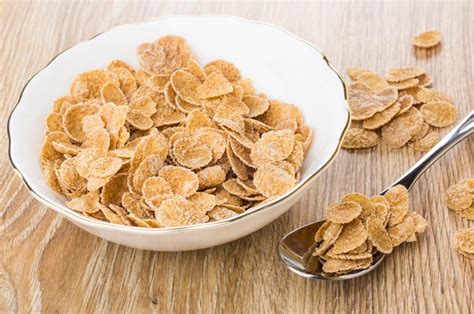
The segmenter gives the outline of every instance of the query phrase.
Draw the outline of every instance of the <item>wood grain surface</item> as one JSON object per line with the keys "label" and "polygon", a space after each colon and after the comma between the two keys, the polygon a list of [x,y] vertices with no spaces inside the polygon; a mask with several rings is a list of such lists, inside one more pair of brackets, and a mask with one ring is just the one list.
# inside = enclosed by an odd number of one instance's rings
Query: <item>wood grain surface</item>
{"label": "wood grain surface", "polygon": [[[8,139],[5,130],[0,135],[0,312],[19,312],[72,313],[91,312],[260,313],[264,312],[297,313],[327,312],[400,313],[426,312],[451,313],[474,313],[474,262],[455,253],[452,237],[456,230],[474,225],[448,211],[443,204],[446,188],[462,178],[474,176],[474,136],[465,140],[429,169],[412,190],[411,206],[429,220],[429,227],[417,242],[401,246],[374,272],[364,277],[345,282],[321,282],[306,280],[286,270],[276,255],[276,243],[285,234],[296,227],[321,218],[323,207],[348,192],[376,193],[400,175],[423,155],[408,148],[392,150],[383,145],[371,150],[351,152],[341,151],[334,164],[319,177],[300,201],[287,213],[266,227],[242,239],[214,248],[190,252],[164,253],[137,250],[109,243],[84,232],[32,198],[10,167],[7,155]],[[25,82],[60,51],[115,25],[146,20],[160,15],[221,13],[274,23],[319,46],[340,73],[348,66],[363,66],[383,73],[393,66],[415,65],[425,68],[434,78],[434,86],[452,95],[462,117],[474,108],[474,5],[473,1],[419,2],[295,2],[188,2],[102,1],[98,2],[46,1],[12,1],[0,1],[0,122],[4,126]],[[430,29],[440,30],[444,36],[441,47],[430,52],[416,53],[409,43],[416,33]]]}

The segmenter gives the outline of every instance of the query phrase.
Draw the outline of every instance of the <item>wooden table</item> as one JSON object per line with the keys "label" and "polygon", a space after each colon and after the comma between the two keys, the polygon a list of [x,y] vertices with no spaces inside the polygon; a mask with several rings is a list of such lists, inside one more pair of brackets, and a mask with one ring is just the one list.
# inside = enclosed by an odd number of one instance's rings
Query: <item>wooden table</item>
{"label": "wooden table", "polygon": [[[10,168],[6,152],[8,143],[5,131],[0,137],[1,148],[0,229],[0,312],[49,312],[120,311],[228,313],[241,312],[388,312],[392,313],[423,312],[466,313],[474,311],[474,262],[460,256],[454,250],[452,236],[456,230],[474,225],[448,211],[443,204],[443,192],[459,179],[474,176],[474,137],[469,138],[440,160],[421,178],[412,191],[411,206],[429,220],[429,227],[418,242],[401,246],[372,274],[347,282],[320,282],[305,280],[286,270],[276,255],[276,244],[284,234],[301,225],[321,218],[323,207],[348,192],[377,193],[423,155],[408,148],[393,151],[382,145],[375,149],[355,152],[342,151],[332,166],[314,182],[304,197],[287,213],[271,224],[247,237],[219,247],[191,252],[163,253],[137,250],[105,242],[79,229],[33,199]],[[415,65],[425,68],[434,78],[435,86],[453,96],[462,116],[474,108],[474,5],[473,1],[380,3],[300,3],[291,5],[282,3],[240,3],[228,1],[218,3],[178,2],[80,2],[58,1],[28,2],[9,0],[0,2],[0,98],[1,122],[4,126],[26,80],[60,51],[115,25],[145,20],[160,15],[217,13],[230,14],[277,24],[318,45],[341,73],[348,66],[363,66],[383,73],[393,66]],[[427,29],[441,30],[444,36],[442,47],[433,52],[416,55],[410,44],[412,36]]]}

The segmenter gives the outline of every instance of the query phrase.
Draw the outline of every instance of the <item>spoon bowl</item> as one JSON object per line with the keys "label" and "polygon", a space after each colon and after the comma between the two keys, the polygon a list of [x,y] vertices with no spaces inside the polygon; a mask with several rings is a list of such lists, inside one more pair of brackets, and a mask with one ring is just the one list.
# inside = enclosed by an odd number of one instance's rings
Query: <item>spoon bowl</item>
{"label": "spoon bowl", "polygon": [[[322,265],[318,257],[313,256],[312,254],[317,244],[314,240],[315,234],[325,221],[321,220],[298,228],[289,233],[280,240],[278,247],[278,252],[281,259],[288,269],[301,276],[306,278],[318,280],[343,280],[352,279],[366,274],[378,267],[387,255],[377,251],[373,256],[373,262],[368,268],[359,270],[343,275],[331,275],[325,274],[322,270]],[[396,185],[403,185],[409,190],[421,175],[439,158],[458,143],[470,134],[474,132],[474,110],[457,125],[437,144],[427,153],[410,169],[403,175],[379,194],[383,195],[392,187]]]}
{"label": "spoon bowl", "polygon": [[281,259],[285,264],[289,270],[305,278],[323,280],[346,280],[361,276],[373,270],[382,262],[386,255],[382,253],[378,252],[373,256],[373,262],[369,268],[347,274],[336,276],[328,275],[322,272],[322,265],[318,257],[311,255],[317,245],[314,240],[314,236],[325,220],[321,220],[301,227],[291,232],[281,239],[278,248],[278,252]]}

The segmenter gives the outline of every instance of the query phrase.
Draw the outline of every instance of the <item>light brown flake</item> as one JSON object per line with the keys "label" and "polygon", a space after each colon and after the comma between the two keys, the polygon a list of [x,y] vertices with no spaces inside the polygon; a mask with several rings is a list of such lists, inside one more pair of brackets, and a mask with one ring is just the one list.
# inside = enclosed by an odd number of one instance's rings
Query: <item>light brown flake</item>
{"label": "light brown flake", "polygon": [[375,73],[371,72],[366,72],[359,75],[358,74],[357,81],[365,84],[372,90],[380,90],[389,87],[389,85],[386,80],[381,77]]}
{"label": "light brown flake", "polygon": [[269,101],[265,98],[260,96],[254,95],[247,95],[243,97],[242,101],[246,104],[249,109],[249,114],[248,112],[247,117],[252,118],[259,116],[265,113],[268,109],[270,105]]}
{"label": "light brown flake", "polygon": [[82,127],[82,119],[87,116],[92,115],[98,112],[99,108],[97,105],[90,105],[83,103],[78,103],[78,104],[71,106],[65,113],[63,117],[63,126],[65,131],[70,138],[78,142],[82,142],[86,139],[86,135]]}
{"label": "light brown flake", "polygon": [[404,81],[421,76],[422,75],[426,73],[423,69],[416,67],[401,67],[399,68],[393,68],[389,70],[388,74],[385,79],[390,83],[395,83]]}
{"label": "light brown flake", "polygon": [[134,74],[133,76],[134,70],[130,70],[129,68],[117,66],[117,67],[110,69],[117,77],[119,81],[120,86],[119,86],[122,91],[125,95],[127,97],[131,97],[131,96],[137,89],[138,88],[136,80]]}
{"label": "light brown flake", "polygon": [[474,187],[470,186],[468,181],[462,180],[455,185],[450,186],[446,192],[445,201],[448,208],[457,212],[459,211],[463,211],[469,208],[474,202]]}
{"label": "light brown flake", "polygon": [[149,116],[142,112],[137,110],[132,109],[127,112],[127,116],[126,119],[129,124],[133,127],[139,130],[147,130],[153,127],[154,123],[154,122]]}
{"label": "light brown flake", "polygon": [[100,93],[101,98],[103,103],[106,103],[111,102],[117,105],[127,105],[128,101],[125,95],[118,85],[114,84],[116,83],[106,82],[102,87]]}
{"label": "light brown flake", "polygon": [[374,217],[370,217],[367,221],[367,228],[368,238],[378,251],[382,253],[387,254],[391,253],[393,249],[391,238],[386,229],[381,219]]}
{"label": "light brown flake", "polygon": [[393,226],[398,224],[402,222],[404,218],[407,214],[409,209],[409,203],[408,205],[409,200],[408,191],[403,185],[396,185],[388,190],[384,195],[385,199],[389,202],[391,215],[390,214],[389,226]]}
{"label": "light brown flake", "polygon": [[63,161],[60,166],[58,170],[57,175],[59,181],[67,190],[72,191],[78,191],[85,190],[86,184],[87,183],[85,179],[81,177],[75,168],[75,162],[74,158],[70,158]]}
{"label": "light brown flake", "polygon": [[67,154],[72,156],[76,156],[81,150],[81,147],[78,146],[70,143],[58,141],[53,141],[52,144],[53,148],[58,152],[62,154]]}
{"label": "light brown flake", "polygon": [[216,221],[227,219],[235,216],[239,214],[238,213],[226,207],[221,206],[217,206],[207,213],[207,214],[210,218]]}
{"label": "light brown flake", "polygon": [[148,96],[143,96],[145,97],[140,97],[135,99],[129,104],[130,110],[135,110],[140,112],[146,115],[147,116],[151,116],[158,111],[157,110],[156,106],[158,105]]}
{"label": "light brown flake", "polygon": [[315,248],[315,250],[312,255],[315,256],[320,256],[326,253],[329,248],[336,242],[341,233],[343,228],[342,224],[333,223],[329,222],[324,224],[319,228],[315,238],[316,242],[322,241],[319,246]]}
{"label": "light brown flake", "polygon": [[363,128],[371,130],[377,129],[381,127],[389,122],[399,113],[401,109],[401,105],[399,102],[395,102],[395,103],[388,107],[388,108],[381,112],[376,113],[371,117],[363,121],[363,125],[362,123]]}
{"label": "light brown flake", "polygon": [[405,95],[399,95],[399,97],[397,101],[400,105],[400,111],[396,114],[399,115],[400,115],[404,113],[410,109],[413,105],[414,103],[414,99],[412,95],[407,94]]}
{"label": "light brown flake", "polygon": [[364,225],[360,219],[355,219],[350,222],[344,225],[341,233],[336,241],[330,251],[333,254],[339,254],[346,253],[356,248],[365,242],[367,238],[367,232]]}
{"label": "light brown flake", "polygon": [[354,81],[357,81],[361,75],[368,73],[373,73],[373,72],[363,68],[359,67],[349,67],[351,68],[347,68],[346,72],[350,78]]}
{"label": "light brown flake", "polygon": [[294,146],[295,141],[293,132],[290,130],[280,130],[276,131],[271,131],[264,133],[260,139],[256,142],[250,153],[250,158],[254,164],[259,165],[266,163],[272,162],[281,161],[285,159],[292,153]]}
{"label": "light brown flake", "polygon": [[398,91],[409,89],[414,87],[419,86],[419,79],[415,78],[412,78],[410,79],[398,82],[394,82],[390,83],[390,86],[393,87],[397,88]]}
{"label": "light brown flake", "polygon": [[417,88],[416,91],[416,99],[423,103],[438,102],[442,102],[453,103],[452,99],[446,94],[445,93],[435,89],[421,88]]}
{"label": "light brown flake", "polygon": [[62,114],[72,105],[76,103],[76,99],[72,96],[66,95],[68,96],[62,96],[56,99],[53,103],[53,112],[55,113]]}
{"label": "light brown flake", "polygon": [[171,227],[187,225],[204,223],[208,221],[209,217],[206,215],[206,211],[204,210],[198,205],[192,202],[181,197],[177,196],[164,200],[159,208],[155,212],[156,221],[165,227]]}
{"label": "light brown flake", "polygon": [[345,224],[350,222],[357,218],[361,215],[362,211],[362,207],[358,203],[351,201],[345,201],[341,202],[332,204],[326,209],[325,214],[325,219],[332,222]]}
{"label": "light brown flake", "polygon": [[113,72],[97,69],[80,74],[72,83],[70,89],[70,95],[79,100],[94,99],[100,97],[100,92],[102,88],[106,83],[111,82],[117,84],[119,84],[117,76]]}
{"label": "light brown flake", "polygon": [[440,139],[439,133],[433,130],[429,131],[425,136],[420,139],[416,141],[409,142],[409,146],[415,150],[423,152],[427,152],[428,151],[438,143]]}
{"label": "light brown flake", "polygon": [[366,219],[373,214],[373,213],[375,209],[374,205],[370,198],[360,193],[353,192],[348,194],[343,197],[342,202],[354,202],[360,205],[362,209],[362,211],[360,215],[360,218],[365,220]]}
{"label": "light brown flake", "polygon": [[285,193],[293,187],[297,183],[294,177],[290,175],[287,171],[276,166],[271,164],[264,164],[258,168],[254,175],[254,181],[255,186],[260,193],[266,197],[277,196],[281,195]]}
{"label": "light brown flake", "polygon": [[232,92],[234,88],[232,84],[226,79],[222,73],[213,71],[209,74],[204,82],[198,86],[197,86],[196,90],[197,94],[200,99],[204,99],[216,97],[224,95]]}
{"label": "light brown flake", "polygon": [[258,117],[260,121],[264,123],[277,130],[288,129],[294,131],[296,130],[298,126],[296,117],[295,106],[291,105],[278,101],[272,100],[267,111],[262,115]]}
{"label": "light brown flake", "polygon": [[183,70],[178,70],[171,75],[171,83],[173,88],[177,95],[178,95],[184,100],[194,105],[200,105],[200,100],[198,94],[196,90],[199,85],[201,84],[199,80],[191,74]]}
{"label": "light brown flake", "polygon": [[418,133],[420,128],[422,128],[424,122],[423,117],[421,113],[417,108],[411,107],[408,111],[401,115],[397,116],[387,124],[382,127],[382,138],[385,143],[389,146],[393,148],[399,148],[405,145],[414,135]]}
{"label": "light brown flake", "polygon": [[132,180],[134,191],[141,191],[144,183],[148,178],[158,175],[159,170],[163,167],[164,163],[160,156],[151,154],[145,157],[145,158],[139,165],[137,169],[133,174]]}
{"label": "light brown flake", "polygon": [[360,128],[350,128],[346,133],[344,139],[342,143],[342,147],[348,149],[353,149],[368,148],[373,147],[378,145],[379,141],[379,137],[377,133],[373,131]]}
{"label": "light brown flake", "polygon": [[225,173],[221,167],[217,165],[205,168],[197,173],[197,175],[199,182],[199,188],[200,190],[204,190],[210,188],[215,187],[221,184],[225,181]]}
{"label": "light brown flake", "polygon": [[241,79],[241,75],[239,70],[231,63],[227,61],[223,60],[216,60],[209,62],[204,68],[205,72],[209,75],[213,72],[218,72],[222,74],[225,78],[231,82],[233,82],[237,81]]}
{"label": "light brown flake", "polygon": [[190,169],[196,169],[204,167],[210,163],[213,158],[211,149],[203,142],[198,140],[193,137],[185,137],[177,139],[173,144],[172,149],[172,154],[174,159],[182,166],[186,167]]}
{"label": "light brown flake", "polygon": [[440,102],[430,102],[423,105],[420,109],[421,112],[425,121],[429,124],[436,127],[445,127],[450,125],[454,123],[457,119],[458,115],[458,111],[451,103],[439,101]]}
{"label": "light brown flake", "polygon": [[429,87],[431,86],[433,81],[431,76],[428,74],[426,73],[418,77],[419,82],[418,85],[418,86],[423,87]]}
{"label": "light brown flake", "polygon": [[469,208],[459,211],[455,212],[458,214],[462,217],[469,220],[474,220],[474,204],[472,204]]}
{"label": "light brown flake", "polygon": [[58,142],[66,144],[70,144],[70,141],[67,135],[63,132],[55,131],[56,132],[51,132],[47,134],[42,145],[40,153],[40,161],[42,165],[43,165],[49,161],[53,161],[63,158],[62,154],[53,147],[53,142]]}
{"label": "light brown flake", "polygon": [[[158,127],[178,124],[184,121],[185,117],[186,117],[184,113],[175,109],[176,105],[172,106],[168,103],[162,95],[157,99],[156,106],[156,111],[151,117],[153,121],[155,127]],[[173,100],[173,104],[175,103]]]}
{"label": "light brown flake", "polygon": [[410,141],[412,142],[417,141],[421,139],[427,135],[431,128],[430,125],[425,122],[424,122],[421,128],[419,128],[415,134],[412,137]]}
{"label": "light brown flake", "polygon": [[395,102],[398,97],[398,92],[394,87],[389,87],[375,91],[371,89],[365,84],[360,82],[357,82],[350,85],[348,89],[348,103],[351,109],[352,117],[353,120],[364,120],[374,115],[375,113],[383,111]]}
{"label": "light brown flake", "polygon": [[166,180],[169,184],[173,192],[180,195],[186,197],[190,196],[195,193],[198,189],[199,185],[199,179],[195,173],[187,169],[182,167],[170,166],[164,166],[159,171],[159,176]]}
{"label": "light brown flake", "polygon": [[142,188],[142,192],[144,200],[149,204],[155,198],[161,196],[165,196],[165,197],[173,195],[173,191],[171,186],[165,178],[155,176],[149,178],[144,181]]}
{"label": "light brown flake", "polygon": [[54,113],[54,112],[47,116],[46,123],[48,132],[60,131],[61,132],[65,130],[63,130],[62,119],[62,115],[58,113]]}
{"label": "light brown flake", "polygon": [[127,177],[127,173],[119,173],[119,174],[112,176],[104,185],[102,189],[100,197],[101,197],[101,203],[107,206],[110,206],[110,204],[120,205],[122,201],[122,197],[124,193],[128,192]]}
{"label": "light brown flake", "polygon": [[412,42],[415,47],[427,49],[427,48],[431,48],[436,46],[440,43],[442,38],[442,34],[438,31],[427,31],[422,33],[421,33],[414,37]]}
{"label": "light brown flake", "polygon": [[208,212],[212,210],[217,204],[217,199],[215,195],[207,193],[201,192],[197,192],[189,197],[187,199],[197,205],[200,209],[202,211],[207,213]]}
{"label": "light brown flake", "polygon": [[399,246],[400,244],[404,242],[416,231],[416,227],[414,219],[412,215],[405,215],[401,222],[395,225],[389,226],[387,230],[391,238],[393,247]]}
{"label": "light brown flake", "polygon": [[71,209],[75,211],[83,213],[85,212],[90,213],[94,213],[98,211],[99,211],[99,209],[96,205],[99,201],[99,193],[96,191],[92,192],[89,192],[80,196],[80,197],[73,199],[66,203],[67,206]]}
{"label": "light brown flake", "polygon": [[329,258],[324,262],[322,269],[325,273],[342,275],[343,274],[349,273],[356,270],[368,268],[372,262],[372,258],[355,260],[345,259],[346,260]]}
{"label": "light brown flake", "polygon": [[454,236],[454,242],[456,250],[461,254],[471,259],[474,259],[474,228],[465,228],[467,229],[462,229],[457,231]]}
{"label": "light brown flake", "polygon": [[122,159],[114,157],[102,157],[95,160],[90,164],[88,172],[88,176],[103,178],[116,174],[121,168],[123,163]]}

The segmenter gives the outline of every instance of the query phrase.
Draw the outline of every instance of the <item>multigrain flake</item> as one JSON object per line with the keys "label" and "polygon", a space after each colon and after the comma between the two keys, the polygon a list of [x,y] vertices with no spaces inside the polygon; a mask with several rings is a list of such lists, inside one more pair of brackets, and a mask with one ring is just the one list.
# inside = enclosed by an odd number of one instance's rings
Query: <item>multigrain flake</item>
{"label": "multigrain flake", "polygon": [[296,179],[292,176],[286,171],[274,165],[270,164],[264,164],[258,168],[254,175],[254,182],[255,186],[259,192],[263,195],[267,197],[282,195],[293,187],[296,183]]}
{"label": "multigrain flake", "polygon": [[360,67],[349,67],[351,68],[347,68],[346,72],[352,81],[357,81],[361,75],[368,73],[375,73],[373,72],[368,70]]}
{"label": "multigrain flake", "polygon": [[396,102],[383,111],[375,114],[371,117],[363,121],[363,125],[362,123],[363,128],[371,130],[377,129],[381,127],[389,122],[399,113],[401,109],[401,104],[398,102]]}
{"label": "multigrain flake", "polygon": [[393,226],[398,224],[402,222],[404,218],[407,214],[409,210],[409,201],[408,190],[402,185],[396,185],[388,190],[386,194],[384,195],[385,199],[389,202],[390,208],[390,215],[389,226]]}
{"label": "multigrain flake", "polygon": [[418,77],[426,73],[423,69],[416,67],[401,67],[399,68],[393,68],[388,71],[388,75],[384,78],[391,83],[395,83],[404,81]]}
{"label": "multigrain flake", "polygon": [[361,73],[357,78],[357,81],[365,84],[372,90],[380,90],[386,88],[390,86],[385,79],[384,79],[375,73],[371,72]]}
{"label": "multigrain flake", "polygon": [[241,75],[240,72],[237,67],[231,63],[224,60],[216,60],[209,62],[204,68],[205,72],[209,75],[213,72],[218,72],[222,74],[225,78],[231,82],[233,82],[237,81],[241,79]]}
{"label": "multigrain flake", "polygon": [[196,88],[197,94],[199,98],[204,99],[216,97],[224,95],[231,93],[234,89],[232,84],[226,79],[222,73],[218,72],[211,72],[206,78],[204,82]]}
{"label": "multigrain flake", "polygon": [[367,231],[364,225],[360,219],[355,219],[350,222],[344,225],[341,233],[331,249],[328,251],[334,254],[339,254],[346,253],[358,247],[366,241],[367,237]]}
{"label": "multigrain flake", "polygon": [[102,87],[100,93],[101,98],[103,103],[106,103],[111,102],[117,105],[128,105],[128,101],[127,98],[124,93],[120,88],[120,87],[113,83],[109,82],[106,82]]}
{"label": "multigrain flake", "polygon": [[391,238],[386,229],[384,225],[382,220],[375,217],[370,217],[367,222],[367,226],[368,238],[378,251],[382,253],[387,254],[391,253],[393,249]]}
{"label": "multigrain flake", "polygon": [[415,47],[427,49],[427,48],[431,48],[436,46],[440,43],[442,38],[442,34],[438,31],[427,31],[419,34],[413,38],[413,42],[412,42]]}
{"label": "multigrain flake", "polygon": [[373,131],[362,128],[352,128],[347,131],[342,143],[342,147],[348,149],[354,149],[369,148],[378,145],[379,141],[379,137],[377,133]]}
{"label": "multigrain flake", "polygon": [[342,202],[331,204],[326,210],[326,217],[325,215],[326,220],[336,223],[340,223],[344,224],[352,221],[361,215],[362,211],[362,207],[358,203],[351,201],[342,201]]}
{"label": "multigrain flake", "polygon": [[464,211],[474,204],[474,179],[465,179],[467,180],[462,180],[455,184],[449,187],[446,192],[445,198],[446,206],[450,209],[456,212]]}
{"label": "multigrain flake", "polygon": [[439,101],[437,102],[430,102],[423,105],[420,109],[421,112],[425,121],[429,124],[436,127],[445,127],[450,125],[454,123],[458,116],[458,111],[451,103]]}
{"label": "multigrain flake", "polygon": [[293,132],[290,130],[279,130],[277,131],[270,131],[266,133],[256,142],[254,146],[251,150],[250,156],[253,163],[258,165],[270,162],[281,161],[285,159],[292,153],[294,146],[295,141]]}
{"label": "multigrain flake", "polygon": [[411,107],[408,111],[401,115],[397,116],[387,124],[382,127],[382,140],[389,146],[393,148],[399,148],[403,146],[417,133],[419,129],[423,127],[424,120],[422,115],[418,109]]}
{"label": "multigrain flake", "polygon": [[361,82],[355,82],[348,87],[348,101],[351,111],[353,120],[364,120],[373,116],[375,113],[383,111],[386,109],[396,101],[398,97],[397,88],[389,87],[373,91],[365,84]]}
{"label": "multigrain flake", "polygon": [[474,228],[465,228],[467,229],[462,229],[456,232],[454,236],[454,242],[456,250],[461,254],[470,259],[474,259]]}
{"label": "multigrain flake", "polygon": [[356,270],[368,268],[372,262],[372,258],[356,260],[346,259],[338,259],[328,258],[324,263],[322,269],[325,273],[332,274],[342,274],[349,273]]}
{"label": "multigrain flake", "polygon": [[423,152],[427,152],[428,151],[433,147],[440,141],[440,137],[438,132],[432,130],[420,139],[411,142],[407,145],[415,150]]}

